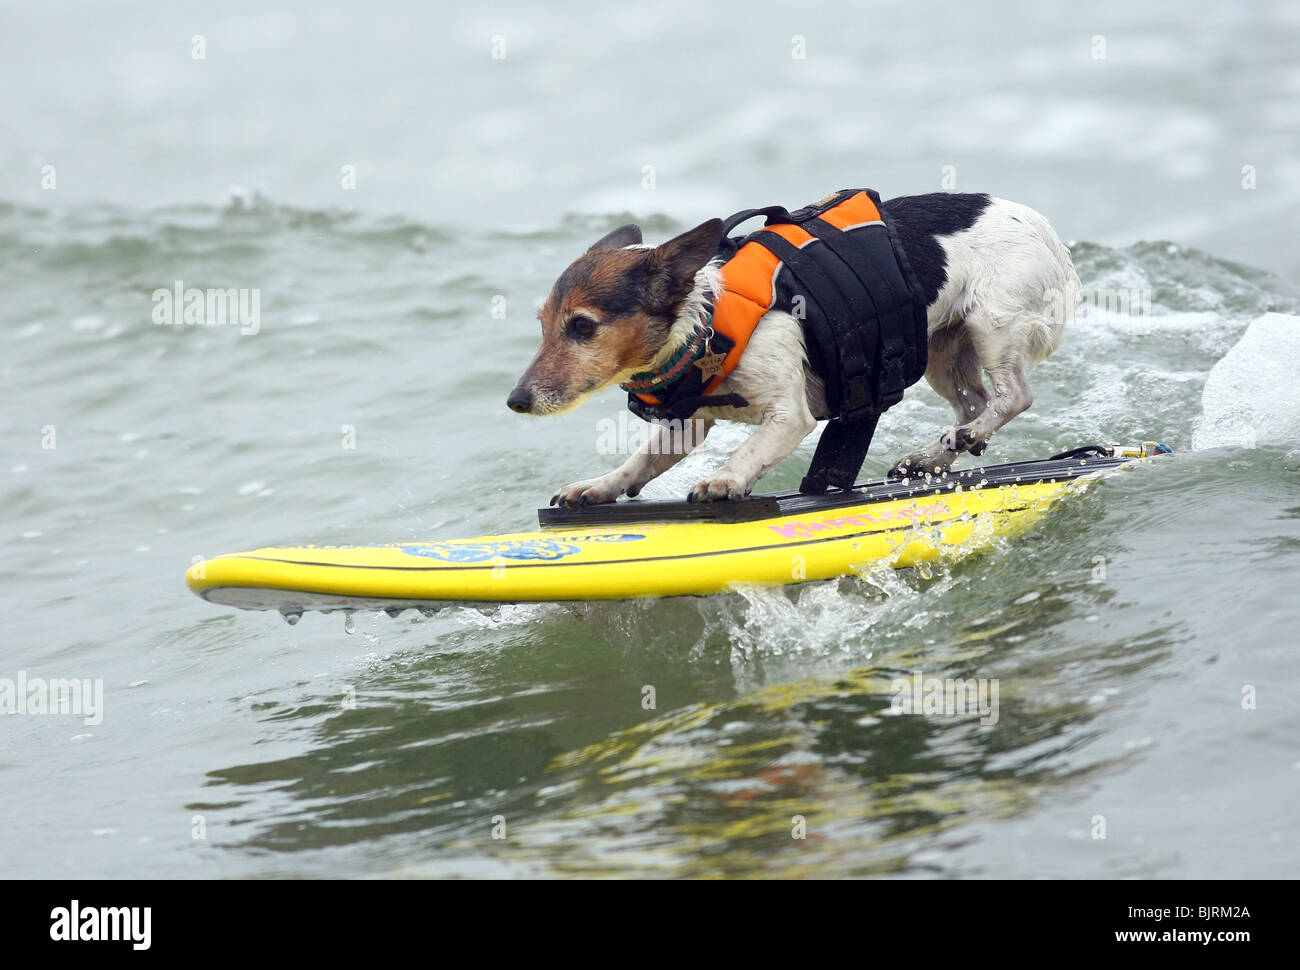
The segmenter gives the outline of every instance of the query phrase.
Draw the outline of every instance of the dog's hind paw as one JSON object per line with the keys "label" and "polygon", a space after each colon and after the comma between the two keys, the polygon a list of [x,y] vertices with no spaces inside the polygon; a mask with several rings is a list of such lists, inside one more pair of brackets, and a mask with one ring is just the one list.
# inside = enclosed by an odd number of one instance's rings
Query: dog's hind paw
{"label": "dog's hind paw", "polygon": [[987,439],[981,440],[970,428],[958,428],[956,432],[956,451],[965,451],[972,455],[977,457],[983,454],[987,446]]}
{"label": "dog's hind paw", "polygon": [[987,438],[981,439],[977,433],[966,427],[954,427],[943,432],[936,443],[928,448],[911,454],[897,461],[892,467],[889,474],[890,478],[905,478],[944,474],[950,469],[958,454],[965,452],[977,457],[983,454],[987,446]]}
{"label": "dog's hind paw", "polygon": [[912,453],[898,461],[891,467],[889,477],[899,479],[944,474],[952,465],[957,455],[957,451],[944,447]]}
{"label": "dog's hind paw", "polygon": [[942,447],[955,453],[966,452],[977,457],[983,454],[986,449],[988,442],[988,437],[981,438],[979,434],[967,427],[956,427],[946,431],[940,436],[939,443]]}

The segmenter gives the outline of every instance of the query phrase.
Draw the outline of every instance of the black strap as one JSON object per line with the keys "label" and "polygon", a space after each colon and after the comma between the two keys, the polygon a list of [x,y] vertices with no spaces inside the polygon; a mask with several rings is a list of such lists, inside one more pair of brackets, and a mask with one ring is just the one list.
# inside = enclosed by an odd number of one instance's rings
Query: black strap
{"label": "black strap", "polygon": [[795,221],[786,207],[774,205],[758,208],[743,210],[732,215],[723,221],[723,234],[725,235],[747,220],[759,215],[765,216],[765,226],[777,223],[790,223]]}
{"label": "black strap", "polygon": [[[749,401],[738,393],[715,395],[705,395],[701,394],[708,382],[700,369],[692,363],[674,383],[653,393],[660,399],[660,404],[649,404],[641,400],[634,391],[628,393],[628,408],[633,414],[647,421],[689,418],[699,407],[748,407]],[[725,355],[734,347],[734,341],[726,335],[714,332],[707,349],[711,353]]]}
{"label": "black strap", "polygon": [[738,393],[715,395],[681,397],[658,405],[647,404],[633,393],[629,393],[628,408],[637,416],[647,421],[670,420],[684,420],[690,417],[701,407],[749,407],[749,401]]}
{"label": "black strap", "polygon": [[801,482],[799,491],[804,494],[815,495],[824,493],[828,487],[851,490],[862,467],[879,419],[879,413],[875,413],[848,424],[836,417],[828,422],[817,445],[808,473]]}
{"label": "black strap", "polygon": [[785,207],[775,205],[743,210],[728,217],[723,223],[723,232],[717,255],[725,261],[730,259],[751,238],[752,234],[743,236],[729,237],[729,233],[741,224],[757,216],[761,215],[765,217],[764,226],[780,223],[792,223],[796,220]]}
{"label": "black strap", "polygon": [[[873,254],[872,250],[883,245],[893,246],[879,235],[847,234],[819,218],[803,224],[803,228],[822,242],[837,259],[828,262],[840,270],[844,282],[857,282],[847,290],[856,295],[865,294],[867,306],[863,306],[855,318],[871,328],[871,339],[866,358],[872,365],[872,404],[878,412],[898,402],[908,384],[906,377],[909,338],[914,327],[912,317],[913,301],[906,279],[900,275],[881,272],[881,267],[892,265],[894,253]],[[841,414],[852,421],[856,410],[845,406]],[[879,357],[874,356],[878,345]]]}
{"label": "black strap", "polygon": [[1086,445],[1074,449],[1050,456],[1049,460],[1060,460],[1078,458],[1087,456],[1094,457],[1112,457],[1112,449],[1098,445]]}
{"label": "black strap", "polygon": [[838,371],[843,383],[838,386],[838,400],[827,401],[837,415],[851,422],[880,409],[875,362],[879,340],[878,312],[872,300],[869,288],[852,264],[862,261],[863,253],[855,260],[844,249],[845,233],[817,219],[802,224],[803,228],[820,241],[832,258],[819,260],[812,252],[813,243],[798,249],[773,233],[765,233],[759,240],[781,258],[796,281],[794,288],[805,291],[805,299],[813,299],[823,312],[820,318],[830,330],[839,363]]}
{"label": "black strap", "polygon": [[[792,213],[785,207],[776,205],[747,209],[733,214],[723,221],[723,237],[719,255],[729,259],[753,234],[728,239],[729,233],[743,223],[754,217],[761,215],[765,217],[764,227],[779,223],[790,224],[802,224],[808,220],[816,217],[862,190],[854,189],[838,190],[838,192],[819,203],[802,207]],[[872,193],[874,201],[879,205],[879,198]]]}

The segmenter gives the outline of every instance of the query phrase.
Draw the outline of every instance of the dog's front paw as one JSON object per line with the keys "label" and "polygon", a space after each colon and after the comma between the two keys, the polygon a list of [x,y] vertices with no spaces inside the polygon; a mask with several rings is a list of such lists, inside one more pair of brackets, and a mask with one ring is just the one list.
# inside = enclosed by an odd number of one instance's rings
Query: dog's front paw
{"label": "dog's front paw", "polygon": [[700,502],[722,500],[740,500],[750,493],[752,485],[733,473],[724,471],[696,485],[688,494],[687,502]]}
{"label": "dog's front paw", "polygon": [[550,504],[575,509],[594,504],[602,504],[614,501],[626,490],[621,481],[611,476],[604,476],[600,478],[581,481],[564,486],[551,498]]}

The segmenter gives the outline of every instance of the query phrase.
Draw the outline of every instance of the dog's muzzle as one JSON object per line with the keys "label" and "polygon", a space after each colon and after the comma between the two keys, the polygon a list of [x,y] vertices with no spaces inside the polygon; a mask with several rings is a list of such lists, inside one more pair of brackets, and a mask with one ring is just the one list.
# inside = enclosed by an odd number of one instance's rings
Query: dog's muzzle
{"label": "dog's muzzle", "polygon": [[534,403],[532,391],[521,386],[516,386],[507,399],[507,404],[510,409],[518,413],[525,414],[530,412]]}

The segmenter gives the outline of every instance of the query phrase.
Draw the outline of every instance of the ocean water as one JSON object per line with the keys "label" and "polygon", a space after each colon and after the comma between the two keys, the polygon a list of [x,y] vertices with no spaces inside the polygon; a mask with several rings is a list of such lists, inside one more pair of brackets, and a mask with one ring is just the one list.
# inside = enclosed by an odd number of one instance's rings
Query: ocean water
{"label": "ocean water", "polygon": [[[1300,9],[1296,4],[982,4],[970,11],[939,4],[533,7],[517,2],[467,6],[230,3],[206,12],[146,1],[75,12],[38,3],[0,3],[0,286],[0,530],[6,678],[88,678],[103,682],[102,718],[0,713],[0,874],[8,876],[532,876],[1279,877],[1295,872],[1300,771],[1296,575],[1300,568],[1300,410],[1296,218],[1300,211]],[[1092,305],[1032,377],[1037,402],[992,442],[986,461],[1039,457],[1087,442],[1166,441],[1176,453],[1111,476],[987,554],[922,573],[884,569],[837,582],[678,600],[446,610],[435,617],[307,614],[299,623],[207,605],[185,589],[183,574],[194,558],[270,544],[361,543],[525,530],[556,486],[607,469],[598,430],[624,403],[608,392],[569,416],[539,421],[511,414],[503,400],[538,343],[534,312],[558,272],[604,230],[634,218],[653,241],[743,206],[804,203],[849,184],[893,194],[984,189],[1040,208],[1069,242]],[[999,719],[890,716],[891,682],[914,674],[998,680]],[[257,291],[256,326],[157,325],[153,294],[175,285]],[[865,470],[874,475],[947,422],[947,406],[921,386],[884,419]],[[644,494],[677,498],[747,433],[729,426]],[[812,451],[808,442],[762,486],[794,488]]]}

